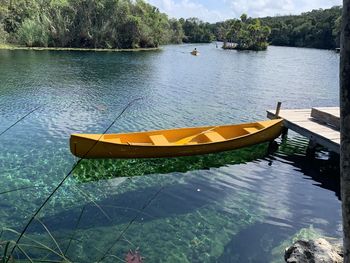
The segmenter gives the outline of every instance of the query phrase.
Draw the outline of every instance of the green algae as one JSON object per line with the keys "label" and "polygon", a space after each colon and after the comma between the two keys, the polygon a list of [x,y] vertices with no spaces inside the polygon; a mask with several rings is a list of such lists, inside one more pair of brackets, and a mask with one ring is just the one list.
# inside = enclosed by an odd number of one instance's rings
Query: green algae
{"label": "green algae", "polygon": [[[227,197],[223,200],[218,200],[183,214],[170,214],[163,218],[155,218],[145,221],[139,220],[132,223],[125,233],[128,223],[115,222],[106,226],[100,226],[84,229],[79,228],[75,231],[57,230],[53,229],[52,233],[62,249],[66,248],[71,240],[68,256],[73,260],[79,262],[92,262],[102,256],[105,250],[113,244],[121,233],[124,233],[111,251],[111,256],[106,258],[105,262],[115,262],[117,258],[124,259],[126,252],[130,249],[135,250],[138,246],[142,254],[150,262],[216,262],[224,252],[226,246],[239,232],[264,218],[264,214],[257,208],[257,195],[240,189],[234,197]],[[140,191],[152,188],[170,187],[174,185],[185,187],[189,180],[196,175],[187,171],[209,169],[237,163],[244,163],[250,159],[263,158],[267,152],[267,144],[260,145],[235,151],[211,155],[180,158],[144,160],[116,160],[125,164],[117,167],[110,167],[111,160],[96,161],[99,165],[87,168],[86,164],[79,168],[67,184],[62,187],[52,200],[48,204],[40,215],[42,217],[56,215],[58,211],[69,211],[76,209],[89,202],[98,202],[111,195],[119,196],[136,190]],[[7,218],[20,223],[16,226],[19,226],[28,218],[28,211],[36,208],[44,192],[30,190],[26,191],[37,197],[37,202],[28,205],[23,213],[16,209],[16,216],[15,221],[10,210],[6,209],[3,219]],[[57,250],[55,243],[47,233],[26,233],[28,237],[42,241],[45,245]],[[7,194],[9,203],[16,198],[23,199],[30,198],[30,194],[21,191]],[[43,258],[43,250],[38,248],[31,248],[31,257],[36,258]],[[93,170],[97,177],[80,180],[79,174],[83,166],[84,179]],[[278,248],[273,250],[274,256],[283,259],[283,249]],[[206,184],[210,185],[218,177],[213,175],[205,177]],[[230,262],[239,262],[239,255],[232,254]],[[106,178],[118,177],[114,179],[102,180],[102,173],[114,175]],[[23,181],[19,180],[18,186],[28,184],[30,180],[23,177]],[[301,147],[294,148],[287,145],[289,152],[298,152]],[[271,241],[265,239],[266,250],[270,250]],[[132,173],[129,178],[121,177],[119,173],[126,175],[131,169]],[[49,254],[47,259],[56,260],[55,255]],[[114,207],[102,207],[107,213]],[[37,162],[49,167],[51,163]],[[28,168],[32,169],[39,164],[34,164]],[[169,174],[155,174],[162,171]],[[117,209],[130,209],[126,206]],[[131,175],[144,175],[138,177]],[[148,172],[152,175],[146,176]]]}
{"label": "green algae", "polygon": [[287,155],[296,155],[294,154],[301,155],[305,155],[305,153],[307,149],[308,143],[308,139],[299,135],[297,135],[292,137],[288,137],[285,139],[283,139],[279,146],[278,151],[280,153]]}
{"label": "green algae", "polygon": [[[76,262],[94,262],[103,256],[105,251],[114,244],[110,252],[112,256],[106,257],[105,262],[115,262],[116,258],[123,259],[128,250],[139,248],[142,255],[149,262],[215,262],[223,252],[225,246],[239,230],[257,221],[262,216],[250,212],[254,201],[254,194],[242,192],[238,195],[197,209],[189,213],[146,221],[136,221],[128,227],[128,223],[114,225],[106,227],[98,227],[86,229],[78,229],[75,233],[69,249],[67,257],[71,260]],[[71,232],[53,231],[52,234],[56,239],[63,251],[70,242]],[[53,249],[57,249],[49,234],[27,234],[27,237],[38,240]],[[43,252],[39,249],[31,248],[31,254],[32,258],[40,258]],[[228,213],[222,207],[236,209],[236,214]],[[53,255],[49,255],[51,260],[58,259]],[[120,240],[116,241],[120,235]]]}
{"label": "green algae", "polygon": [[262,144],[237,150],[212,154],[185,157],[154,159],[126,159],[110,160],[106,159],[102,160],[84,160],[75,170],[73,174],[76,179],[80,182],[86,182],[119,177],[126,177],[139,176],[151,174],[166,174],[176,172],[184,172],[196,170],[201,170],[224,166],[231,164],[238,164],[248,162],[266,156],[268,147],[267,143]]}

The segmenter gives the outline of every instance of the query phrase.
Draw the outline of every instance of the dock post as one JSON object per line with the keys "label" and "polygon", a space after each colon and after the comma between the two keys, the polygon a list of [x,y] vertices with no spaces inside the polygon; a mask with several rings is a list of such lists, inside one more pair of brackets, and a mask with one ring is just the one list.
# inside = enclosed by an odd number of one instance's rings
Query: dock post
{"label": "dock post", "polygon": [[[282,103],[282,102],[279,101],[277,104],[274,118],[277,119],[279,116],[280,111]],[[288,134],[288,128],[284,127],[282,129],[281,135],[282,139],[286,139],[286,138]]]}
{"label": "dock post", "polygon": [[278,102],[277,105],[275,115],[275,119],[277,119],[279,115],[281,107],[282,102]]}
{"label": "dock post", "polygon": [[343,0],[342,16],[341,37],[340,64],[340,138],[340,166],[341,188],[342,211],[343,225],[343,246],[344,262],[350,262],[350,0]]}

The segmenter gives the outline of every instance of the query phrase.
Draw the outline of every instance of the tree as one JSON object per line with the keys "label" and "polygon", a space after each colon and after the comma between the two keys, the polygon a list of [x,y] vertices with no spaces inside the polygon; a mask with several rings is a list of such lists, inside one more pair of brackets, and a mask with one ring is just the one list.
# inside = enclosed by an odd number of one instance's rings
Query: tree
{"label": "tree", "polygon": [[336,47],[339,47],[340,45],[340,40],[341,26],[342,20],[341,22],[341,17],[340,15],[336,21],[335,21],[333,30],[332,31],[333,38],[335,39]]}
{"label": "tree", "polygon": [[21,42],[27,44],[25,45],[31,47],[36,46],[42,46],[47,47],[49,42],[49,36],[48,32],[49,22],[47,18],[43,15],[44,16],[36,15],[38,16],[32,18],[28,18],[23,22],[18,30],[18,31],[17,35]]}
{"label": "tree", "polygon": [[341,13],[341,7],[336,6],[329,9],[322,10],[324,9],[313,10],[310,12],[303,13],[297,16],[294,15],[286,16],[266,17],[261,19],[262,24],[269,26],[272,30],[268,40],[271,44],[276,45],[290,46],[309,47],[331,49],[339,46],[339,28]]}
{"label": "tree", "polygon": [[[320,9],[304,13],[298,16],[289,16],[267,17],[260,19],[249,18],[246,14],[242,14],[240,20],[233,19],[211,25],[196,18],[182,19],[168,19],[167,15],[161,12],[155,7],[142,0],[0,0],[0,41],[10,41],[17,44],[59,47],[119,48],[156,47],[162,44],[187,42],[196,43],[209,43],[215,39],[232,42],[239,36],[238,42],[242,43],[241,48],[261,50],[267,48],[267,42],[276,45],[297,46],[323,48],[334,48],[339,46],[341,6],[324,10]],[[269,40],[264,40],[267,35]],[[271,28],[271,32],[267,28]]]}
{"label": "tree", "polygon": [[[183,36],[182,25],[173,22],[173,29],[170,28],[170,22],[166,14],[161,13],[158,9],[142,0],[17,0],[11,5],[9,0],[3,0],[0,4],[0,41],[6,37],[7,39],[7,33],[2,32],[2,23],[14,42],[20,44],[24,44],[28,46],[78,47],[99,48],[122,48],[155,47],[172,41],[181,42]],[[173,39],[172,34],[176,35]]]}
{"label": "tree", "polygon": [[341,52],[340,65],[340,107],[341,129],[341,149],[340,158],[341,180],[341,195],[342,203],[343,225],[343,230],[344,236],[343,240],[344,252],[344,262],[350,262],[350,0],[343,0],[342,27]]}
{"label": "tree", "polygon": [[[260,20],[256,19],[248,18],[246,14],[242,14],[241,20],[229,20],[224,22],[224,26],[228,29],[226,31],[226,35],[224,41],[234,42],[237,44],[236,49],[245,50],[266,50],[268,44],[267,39],[270,33],[271,33],[271,29],[267,26],[262,26]],[[224,49],[226,46],[224,43]]]}
{"label": "tree", "polygon": [[170,24],[170,28],[172,32],[171,33],[171,37],[170,41],[171,43],[175,43],[177,44],[182,43],[182,41],[184,38],[185,37],[184,32],[182,27],[181,22],[175,19],[171,19],[169,22]]}
{"label": "tree", "polygon": [[248,18],[247,14],[243,13],[240,18],[243,23],[245,23],[246,22]]}
{"label": "tree", "polygon": [[209,23],[205,23],[197,18],[187,18],[183,23],[183,29],[185,36],[186,37],[182,40],[185,42],[198,43],[210,43],[214,38],[214,36],[212,32],[211,26]]}

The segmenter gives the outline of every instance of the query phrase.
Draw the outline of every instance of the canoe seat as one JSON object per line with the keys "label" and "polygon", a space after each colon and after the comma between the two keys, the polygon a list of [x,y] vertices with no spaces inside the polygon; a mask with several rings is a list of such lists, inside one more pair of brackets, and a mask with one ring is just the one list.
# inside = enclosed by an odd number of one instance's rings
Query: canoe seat
{"label": "canoe seat", "polygon": [[222,135],[217,132],[213,131],[210,131],[203,134],[212,142],[218,142],[227,140],[222,136]]}
{"label": "canoe seat", "polygon": [[258,128],[252,127],[246,127],[248,128],[244,128],[242,129],[249,133],[253,133],[259,130]]}
{"label": "canoe seat", "polygon": [[155,146],[156,145],[170,145],[170,143],[164,135],[153,135],[149,136],[149,137]]}

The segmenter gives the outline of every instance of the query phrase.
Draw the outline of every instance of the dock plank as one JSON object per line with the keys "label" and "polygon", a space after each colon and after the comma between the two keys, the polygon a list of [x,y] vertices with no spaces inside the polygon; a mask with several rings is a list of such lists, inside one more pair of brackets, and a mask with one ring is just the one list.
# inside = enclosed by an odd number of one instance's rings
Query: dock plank
{"label": "dock plank", "polygon": [[[326,123],[323,123],[318,120],[316,121],[311,115],[312,109],[287,109],[285,110],[280,110],[279,117],[284,119],[284,123],[285,127],[294,131],[333,151],[339,154],[340,150],[340,133],[337,127],[326,125]],[[339,111],[339,107],[318,107],[317,110],[327,113],[328,119],[334,117],[329,117],[329,115],[334,116],[335,120]],[[271,119],[275,119],[275,114],[274,110],[267,110],[267,117]]]}
{"label": "dock plank", "polygon": [[330,108],[326,108],[322,107],[324,108],[312,108],[311,115],[315,120],[321,123],[323,123],[327,125],[330,125],[334,127],[339,130],[340,130],[340,113],[339,108],[333,108],[335,107]]}

